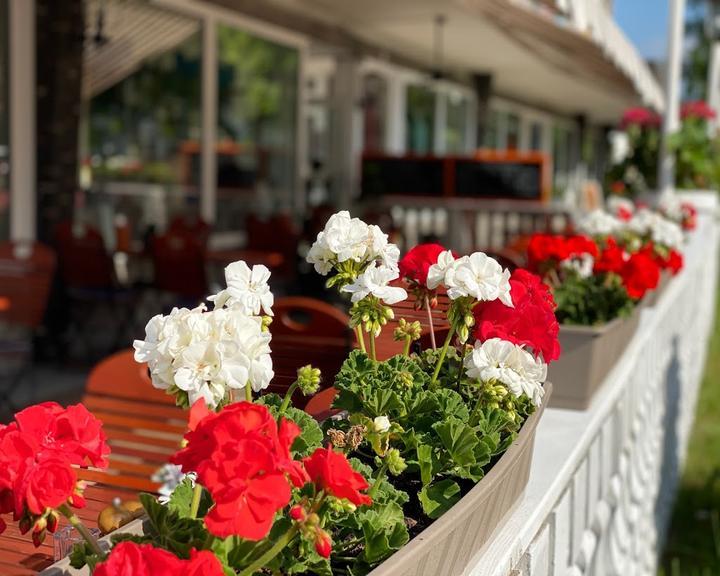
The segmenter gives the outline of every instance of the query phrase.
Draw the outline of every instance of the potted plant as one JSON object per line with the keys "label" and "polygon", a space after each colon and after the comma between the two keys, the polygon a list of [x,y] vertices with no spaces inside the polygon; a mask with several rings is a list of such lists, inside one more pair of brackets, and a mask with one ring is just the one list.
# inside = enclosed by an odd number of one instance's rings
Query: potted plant
{"label": "potted plant", "polygon": [[[541,349],[496,337],[469,344],[476,307],[496,302],[508,307],[513,305],[510,273],[482,252],[460,258],[444,251],[428,267],[427,290],[444,287],[452,301],[448,311],[450,330],[439,347],[411,352],[420,330],[416,323],[400,322],[395,336],[405,343],[403,353],[382,362],[375,358],[374,341],[392,314],[389,305],[407,295],[404,289],[391,284],[398,276],[398,250],[379,229],[341,212],[333,216],[311,250],[308,258],[335,288],[352,297],[351,320],[360,348],[351,353],[336,380],[336,407],[346,411],[342,417],[319,424],[289,403],[295,388],[309,395],[319,388],[320,373],[309,365],[299,369],[297,380],[284,398],[262,392],[272,379],[271,334],[272,297],[266,269],[237,263],[226,271],[228,287],[212,299],[216,309],[177,310],[149,321],[145,340],[135,342],[137,359],[148,363],[153,384],[173,395],[180,406],[190,406],[186,439],[170,460],[184,476],[162,503],[154,495],[140,495],[146,518],[131,530],[114,532],[104,549],[75,521],[88,543],[76,547],[68,564],[105,576],[131,565],[133,574],[313,574],[420,573],[416,566],[432,566],[443,550],[452,552],[453,564],[441,567],[444,574],[460,574],[523,490],[528,477],[535,429],[550,391]],[[46,487],[51,480],[19,462],[45,452],[45,442],[57,443],[58,431],[85,439],[85,426],[61,426],[52,415],[59,408],[37,407],[43,416],[29,419],[26,410],[16,415],[16,423],[0,431],[0,445],[16,444],[15,435],[38,436],[32,450],[0,452],[2,503],[13,502],[13,512],[39,540],[55,527],[56,512],[71,516],[70,505],[82,506],[81,489],[72,476],[72,465],[88,464],[71,453],[66,458],[64,491],[28,491],[27,486]],[[83,416],[93,434],[92,465],[104,465],[107,451],[99,426],[84,410]],[[58,450],[75,446],[65,440]]]}

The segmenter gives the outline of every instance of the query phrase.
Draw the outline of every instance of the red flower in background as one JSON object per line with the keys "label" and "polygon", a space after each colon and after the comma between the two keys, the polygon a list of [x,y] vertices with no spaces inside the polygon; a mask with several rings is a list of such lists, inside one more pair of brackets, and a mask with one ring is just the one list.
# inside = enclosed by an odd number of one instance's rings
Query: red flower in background
{"label": "red flower in background", "polygon": [[530,268],[536,271],[548,266],[553,267],[558,263],[573,257],[579,257],[586,254],[596,257],[598,253],[598,247],[592,239],[581,235],[567,236],[543,234],[534,234],[531,238],[527,248],[528,262]]}
{"label": "red flower in background", "polygon": [[190,555],[190,559],[186,562],[181,576],[224,576],[223,568],[218,559],[212,552],[205,550],[199,552],[192,548]]}
{"label": "red flower in background", "polygon": [[223,576],[224,572],[218,559],[212,552],[191,550],[189,560],[182,560],[166,550],[157,548],[150,544],[140,544],[130,541],[126,541],[118,544],[113,548],[107,560],[97,565],[92,575],[97,576]]}
{"label": "red flower in background", "polygon": [[623,283],[630,297],[637,300],[641,299],[645,294],[649,290],[655,289],[658,285],[660,273],[660,269],[654,258],[644,250],[631,255],[623,267],[620,273]]}
{"label": "red flower in background", "polygon": [[482,341],[496,337],[520,345],[525,345],[532,349],[536,356],[541,356],[546,363],[560,358],[559,326],[554,313],[556,306],[552,293],[539,277],[523,269],[516,269],[510,277],[511,295],[514,307],[510,307],[497,300],[481,304],[475,308],[476,327],[475,336]]}
{"label": "red flower in background", "polygon": [[208,529],[217,536],[237,535],[256,542],[266,536],[271,527],[275,513],[289,503],[291,495],[289,480],[300,488],[307,480],[307,475],[299,462],[291,460],[290,445],[300,433],[300,429],[292,422],[283,419],[279,427],[266,406],[245,402],[231,404],[218,413],[208,413],[203,401],[198,401],[191,409],[190,419],[195,428],[186,433],[187,446],[172,457],[171,462],[181,465],[184,472],[195,471],[201,484],[211,492],[215,505],[204,519]]}
{"label": "red flower in background", "polygon": [[345,456],[329,448],[319,448],[311,455],[303,460],[307,472],[311,480],[319,488],[338,498],[346,499],[356,505],[371,505],[372,499],[368,496],[359,492],[369,487],[368,483],[361,474],[353,470]]}
{"label": "red flower in background", "polygon": [[682,104],[680,114],[682,119],[693,118],[708,120],[714,119],[716,116],[715,110],[704,101],[700,100],[687,102]]}
{"label": "red flower in background", "polygon": [[625,129],[631,125],[636,125],[642,127],[659,127],[661,124],[661,117],[650,109],[639,107],[626,110],[622,118],[620,125],[621,129]]}
{"label": "red flower in background", "polygon": [[674,276],[682,269],[684,261],[682,254],[675,250],[670,250],[666,256],[659,254],[654,248],[652,244],[650,244],[644,249],[648,255],[652,257],[661,270],[669,270]]}
{"label": "red flower in background", "polygon": [[682,203],[681,208],[683,216],[681,225],[683,229],[688,231],[696,229],[697,223],[697,210],[693,204],[689,203]]}
{"label": "red flower in background", "polygon": [[594,260],[594,272],[599,273],[613,273],[620,274],[624,266],[626,261],[629,257],[621,247],[619,247],[613,237],[607,238],[605,246],[600,253],[599,257]]}
{"label": "red flower in background", "polygon": [[438,256],[447,249],[437,243],[426,243],[417,245],[407,252],[403,258],[398,262],[400,276],[423,286],[427,286],[427,277],[429,268],[433,265],[437,263]]}

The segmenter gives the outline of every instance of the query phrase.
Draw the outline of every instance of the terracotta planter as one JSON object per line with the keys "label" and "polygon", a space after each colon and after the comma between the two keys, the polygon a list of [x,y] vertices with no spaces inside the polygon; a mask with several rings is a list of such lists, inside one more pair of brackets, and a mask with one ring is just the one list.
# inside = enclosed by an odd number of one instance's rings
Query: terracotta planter
{"label": "terracotta planter", "polygon": [[561,325],[560,331],[561,357],[548,367],[548,378],[554,383],[554,393],[550,403],[550,407],[578,410],[587,409],[594,394],[623,353],[637,329],[643,304],[636,306],[629,317],[616,319],[602,326],[585,326]]}
{"label": "terracotta planter", "polygon": [[546,382],[544,403],[524,424],[516,440],[482,480],[454,506],[400,550],[372,571],[368,576],[458,576],[463,574],[472,559],[491,538],[496,529],[501,526],[524,492],[529,476],[537,425],[553,391],[553,384]]}
{"label": "terracotta planter", "polygon": [[[497,528],[501,526],[523,494],[529,478],[536,430],[539,421],[553,393],[553,385],[546,381],[544,402],[524,424],[515,441],[495,464],[486,476],[451,509],[418,535],[399,551],[372,571],[368,576],[459,576],[463,573],[474,556],[491,538]],[[41,576],[88,576],[88,569],[73,570],[66,558],[43,571]],[[138,535],[142,533],[142,518],[125,526],[121,529]],[[106,549],[109,536],[100,541]]]}

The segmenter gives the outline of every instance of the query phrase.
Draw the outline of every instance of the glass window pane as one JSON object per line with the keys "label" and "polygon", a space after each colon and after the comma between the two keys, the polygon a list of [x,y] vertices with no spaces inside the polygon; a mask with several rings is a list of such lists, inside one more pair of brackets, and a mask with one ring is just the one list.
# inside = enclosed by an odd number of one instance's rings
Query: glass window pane
{"label": "glass window pane", "polygon": [[0,241],[8,240],[9,236],[9,204],[10,200],[9,181],[9,146],[8,135],[9,113],[8,90],[8,4],[7,0],[0,0]]}
{"label": "glass window pane", "polygon": [[220,230],[236,230],[241,227],[250,207],[264,215],[289,210],[292,206],[296,172],[296,126],[299,58],[297,50],[259,38],[239,29],[221,25],[218,28],[218,86],[219,104],[218,108],[217,151],[218,163],[216,228]]}
{"label": "glass window pane", "polygon": [[483,143],[484,147],[489,149],[494,150],[499,148],[498,139],[499,136],[498,131],[500,115],[498,111],[492,109],[487,115],[487,122],[484,133],[484,141]]}
{"label": "glass window pane", "polygon": [[466,138],[468,107],[468,101],[465,97],[451,93],[448,95],[447,104],[447,124],[445,136],[446,140],[445,145],[446,152],[449,154],[458,154],[466,151]]}
{"label": "glass window pane", "polygon": [[406,96],[407,100],[407,123],[406,146],[408,152],[419,154],[428,154],[432,152],[434,139],[435,95],[430,89],[422,86],[412,85],[407,88]]}
{"label": "glass window pane", "polygon": [[[136,239],[143,237],[149,227],[162,230],[178,215],[198,214],[199,149],[201,108],[201,25],[199,21],[134,0],[121,3],[88,3],[87,25],[91,33],[97,17],[92,11],[103,9],[109,33],[102,43],[85,42],[84,88],[89,100],[85,108],[83,164],[80,175],[80,185],[91,190],[85,210],[92,213],[87,219],[92,222],[112,222],[112,214],[125,214],[133,224],[133,234]],[[157,36],[157,30],[148,21],[163,27],[164,35]]]}
{"label": "glass window pane", "polygon": [[509,150],[515,150],[519,148],[520,140],[520,118],[515,114],[507,114],[507,131],[506,148]]}
{"label": "glass window pane", "polygon": [[530,143],[530,150],[535,151],[543,151],[543,125],[539,122],[535,122],[531,124]]}
{"label": "glass window pane", "polygon": [[372,152],[382,151],[384,148],[386,117],[387,81],[377,74],[368,74],[363,79],[363,96],[362,100],[363,110],[364,140],[364,150]]}

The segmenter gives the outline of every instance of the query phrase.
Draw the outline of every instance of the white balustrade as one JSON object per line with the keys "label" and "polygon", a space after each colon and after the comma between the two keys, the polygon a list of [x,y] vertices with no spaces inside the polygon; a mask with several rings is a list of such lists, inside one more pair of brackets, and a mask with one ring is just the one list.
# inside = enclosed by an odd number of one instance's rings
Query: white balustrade
{"label": "white balustrade", "polygon": [[654,576],[673,504],[675,492],[684,461],[714,318],[718,261],[718,227],[715,215],[718,204],[714,193],[686,194],[699,208],[699,224],[686,246],[684,269],[668,287],[655,308],[644,310],[638,331],[619,362],[612,370],[587,412],[547,409],[538,427],[532,469],[526,493],[487,547],[476,556],[466,574],[475,576]]}

